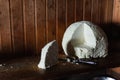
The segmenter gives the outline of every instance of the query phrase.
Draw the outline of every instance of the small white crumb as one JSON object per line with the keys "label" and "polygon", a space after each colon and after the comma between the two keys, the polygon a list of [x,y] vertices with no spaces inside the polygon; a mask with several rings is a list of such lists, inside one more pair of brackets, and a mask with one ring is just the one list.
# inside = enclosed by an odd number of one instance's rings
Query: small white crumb
{"label": "small white crumb", "polygon": [[75,63],[78,65],[79,65],[79,63]]}
{"label": "small white crumb", "polygon": [[76,60],[71,61],[74,63],[76,63]]}
{"label": "small white crumb", "polygon": [[13,68],[13,66],[10,66],[10,68]]}
{"label": "small white crumb", "polygon": [[0,64],[0,67],[4,65]]}
{"label": "small white crumb", "polygon": [[67,59],[67,62],[70,62],[70,59]]}

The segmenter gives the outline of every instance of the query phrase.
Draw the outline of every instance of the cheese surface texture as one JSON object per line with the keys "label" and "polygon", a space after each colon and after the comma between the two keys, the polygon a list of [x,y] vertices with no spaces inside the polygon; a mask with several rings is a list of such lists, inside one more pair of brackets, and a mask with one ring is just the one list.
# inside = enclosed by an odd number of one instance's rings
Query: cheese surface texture
{"label": "cheese surface texture", "polygon": [[58,45],[55,39],[54,41],[52,41],[45,45],[43,49],[42,47],[41,56],[41,58],[39,63],[38,66],[39,68],[44,69],[48,68],[56,64],[58,60]]}
{"label": "cheese surface texture", "polygon": [[63,49],[66,55],[71,56],[75,56],[79,58],[89,58],[93,57],[91,58],[105,57],[107,54],[107,46],[108,44],[107,39],[105,34],[100,27],[97,26],[90,22],[86,21],[82,21],[80,22],[76,22],[70,25],[66,30],[63,37],[62,44]]}

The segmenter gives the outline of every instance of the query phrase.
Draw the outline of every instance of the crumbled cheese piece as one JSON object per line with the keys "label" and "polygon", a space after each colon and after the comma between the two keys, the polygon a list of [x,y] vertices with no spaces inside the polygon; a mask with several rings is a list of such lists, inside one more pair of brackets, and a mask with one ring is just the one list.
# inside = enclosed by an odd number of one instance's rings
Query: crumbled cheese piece
{"label": "crumbled cheese piece", "polygon": [[58,46],[56,41],[55,40],[51,42],[48,43],[48,45],[47,43],[43,49],[42,48],[40,63],[39,61],[38,67],[44,69],[49,68],[57,63],[58,59]]}

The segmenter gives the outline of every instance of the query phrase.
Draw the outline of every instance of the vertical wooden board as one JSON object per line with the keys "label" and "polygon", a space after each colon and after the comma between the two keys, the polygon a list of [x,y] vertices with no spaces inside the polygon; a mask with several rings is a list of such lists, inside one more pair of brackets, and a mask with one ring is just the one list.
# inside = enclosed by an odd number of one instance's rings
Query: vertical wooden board
{"label": "vertical wooden board", "polygon": [[30,54],[35,53],[36,48],[35,41],[36,40],[35,37],[36,39],[35,34],[35,14],[34,13],[35,9],[35,5],[34,0],[23,0],[23,11],[24,15],[23,13],[24,19],[24,29],[25,43],[25,50],[27,54]]}
{"label": "vertical wooden board", "polygon": [[91,12],[92,10],[91,15],[91,21],[96,24],[99,24],[100,22],[99,12],[100,13],[99,11],[100,7],[99,0],[92,0],[92,8]]}
{"label": "vertical wooden board", "polygon": [[0,54],[2,52],[2,48],[1,37],[1,32],[0,34]]}
{"label": "vertical wooden board", "polygon": [[114,0],[113,11],[113,17],[112,21],[116,23],[120,23],[120,13],[119,15],[120,11],[120,1],[118,0]]}
{"label": "vertical wooden board", "polygon": [[75,22],[75,0],[67,0],[67,4],[66,2],[67,6],[66,4],[67,8],[67,16],[66,14],[67,18],[67,23],[66,27],[67,27],[74,22]]}
{"label": "vertical wooden board", "polygon": [[91,13],[92,1],[90,0],[84,0],[84,15],[83,13],[84,20],[89,21],[91,21]]}
{"label": "vertical wooden board", "polygon": [[107,22],[107,8],[108,10],[107,4],[107,0],[100,0],[101,7],[100,10],[100,23],[102,24],[106,24]]}
{"label": "vertical wooden board", "polygon": [[47,2],[46,6],[47,4],[46,8],[47,6],[47,16],[46,14],[47,18],[47,36],[48,34],[47,38],[47,42],[51,41],[55,39],[56,39],[56,0],[47,0],[46,4]]}
{"label": "vertical wooden board", "polygon": [[75,7],[76,10],[76,21],[80,21],[83,20],[83,0],[76,0],[76,4],[75,2],[76,6],[75,4],[76,8]]}
{"label": "vertical wooden board", "polygon": [[107,14],[107,22],[110,23],[112,22],[113,8],[113,0],[107,0],[108,5]]}
{"label": "vertical wooden board", "polygon": [[[101,23],[101,0],[98,0],[98,23],[96,24],[100,25]],[[95,18],[94,15],[93,17]]]}
{"label": "vertical wooden board", "polygon": [[119,8],[116,10],[118,10],[117,15],[117,23],[120,23],[120,1],[118,0],[117,1],[117,5],[119,5],[115,7]]}
{"label": "vertical wooden board", "polygon": [[9,7],[9,0],[0,0],[0,27],[1,31],[0,29],[1,33],[1,39],[2,47],[1,45],[2,49],[2,53],[11,53],[12,49],[11,42],[11,38],[10,25],[10,20]]}
{"label": "vertical wooden board", "polygon": [[10,5],[11,9],[11,21],[12,25],[11,23],[12,27],[12,30],[13,44],[14,53],[20,54],[18,53],[23,54],[24,52],[24,36],[23,21],[23,6],[22,8],[23,4],[22,6],[22,0],[10,0],[10,3],[11,7]]}
{"label": "vertical wooden board", "polygon": [[117,2],[118,3],[117,1],[119,0],[114,0],[113,9],[113,16],[112,20],[113,22],[117,22],[118,10],[120,8],[116,7],[118,6]]}
{"label": "vertical wooden board", "polygon": [[36,43],[37,53],[40,53],[41,48],[45,45],[46,41],[46,35],[47,35],[45,30],[46,28],[46,1],[44,0],[36,0],[35,3],[36,7],[35,8],[35,18],[36,32]]}
{"label": "vertical wooden board", "polygon": [[58,36],[57,34],[58,38],[58,42],[60,50],[59,49],[60,52],[58,53],[62,53],[62,48],[61,43],[62,45],[62,40],[66,27],[66,1],[64,0],[58,0],[58,11],[57,9],[58,13],[57,11],[58,15],[58,20],[57,18],[58,22],[58,25],[57,23],[58,27]]}

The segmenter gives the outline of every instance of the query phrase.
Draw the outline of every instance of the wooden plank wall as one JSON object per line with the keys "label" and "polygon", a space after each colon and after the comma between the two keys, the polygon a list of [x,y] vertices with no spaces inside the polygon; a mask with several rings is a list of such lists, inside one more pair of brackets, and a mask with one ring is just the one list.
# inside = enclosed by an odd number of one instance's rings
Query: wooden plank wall
{"label": "wooden plank wall", "polygon": [[112,27],[111,32],[115,33],[111,35],[113,36],[113,39],[110,40],[114,43],[112,46],[115,46],[110,50],[114,49],[114,51],[119,52],[120,52],[120,0],[114,0],[113,11],[113,17],[112,21],[114,24],[113,25],[113,29]]}
{"label": "wooden plank wall", "polygon": [[120,0],[114,0],[114,4],[113,9],[114,7],[113,12],[113,22],[116,23],[120,23]]}
{"label": "wooden plank wall", "polygon": [[59,44],[60,49],[60,53],[62,53],[61,42],[65,29],[72,23],[76,21],[86,20],[94,22],[94,23],[99,25],[105,23],[111,23],[112,19],[113,7],[113,0],[0,0],[0,54],[28,54],[26,55],[32,54],[36,54],[40,53],[41,49],[46,43],[55,39],[56,39]]}

